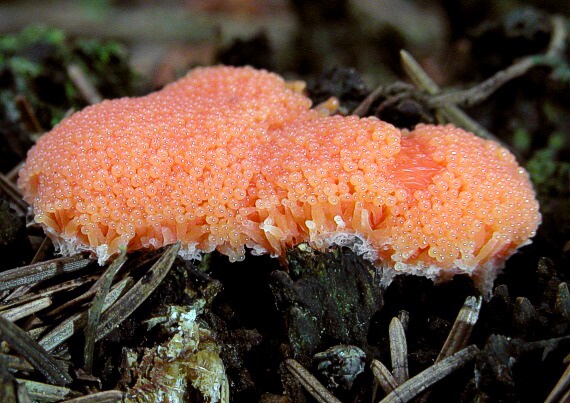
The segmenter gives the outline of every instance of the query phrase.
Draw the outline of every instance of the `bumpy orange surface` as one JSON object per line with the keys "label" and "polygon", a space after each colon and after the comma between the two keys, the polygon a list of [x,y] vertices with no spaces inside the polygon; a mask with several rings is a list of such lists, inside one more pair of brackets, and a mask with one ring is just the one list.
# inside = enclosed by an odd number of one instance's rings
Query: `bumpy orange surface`
{"label": "bumpy orange surface", "polygon": [[149,96],[106,101],[74,114],[41,138],[31,151],[18,183],[26,198],[34,207],[35,217],[65,254],[80,250],[93,250],[103,262],[123,244],[131,250],[147,247],[154,248],[181,240],[185,257],[199,257],[200,252],[217,250],[235,260],[243,260],[246,250],[282,256],[285,248],[307,240],[317,247],[338,243],[354,247],[383,267],[442,279],[462,272],[477,276],[500,264],[534,234],[541,217],[528,176],[506,149],[451,126],[421,125],[408,134],[374,118],[324,117],[311,110],[309,100],[289,87],[279,76],[250,68],[211,67],[193,70],[184,78]]}

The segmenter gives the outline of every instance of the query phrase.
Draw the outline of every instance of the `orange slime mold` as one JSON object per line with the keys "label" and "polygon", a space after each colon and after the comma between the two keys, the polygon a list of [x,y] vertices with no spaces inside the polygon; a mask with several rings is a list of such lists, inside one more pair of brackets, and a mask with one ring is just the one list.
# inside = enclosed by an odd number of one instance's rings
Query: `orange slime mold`
{"label": "orange slime mold", "polygon": [[378,119],[334,116],[325,118],[311,108],[310,100],[287,85],[278,75],[249,68],[213,67],[196,69],[180,80],[149,96],[105,101],[70,116],[41,138],[30,151],[18,183],[43,227],[64,255],[86,250],[94,252],[102,263],[123,245],[129,250],[156,248],[181,240],[183,257],[199,258],[202,252],[220,251],[233,261],[242,260],[248,247],[255,254],[267,253],[282,257],[286,248],[305,241],[320,249],[335,243],[351,247],[391,273],[406,272],[443,280],[463,272],[486,284],[509,256],[534,235],[541,218],[529,177],[506,148],[452,126],[420,125],[408,134]]}

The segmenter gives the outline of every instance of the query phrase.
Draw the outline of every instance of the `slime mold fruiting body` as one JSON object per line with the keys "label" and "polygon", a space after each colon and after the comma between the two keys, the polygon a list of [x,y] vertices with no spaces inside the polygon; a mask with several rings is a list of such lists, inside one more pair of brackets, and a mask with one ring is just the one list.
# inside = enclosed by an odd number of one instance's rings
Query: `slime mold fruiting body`
{"label": "slime mold fruiting body", "polygon": [[379,267],[443,280],[461,272],[483,279],[533,236],[540,221],[537,202],[527,174],[517,163],[510,152],[496,143],[479,138],[453,126],[421,125],[408,134],[375,118],[323,116],[310,108],[310,100],[290,87],[278,75],[249,68],[213,67],[192,70],[186,77],[148,96],[105,101],[72,115],[40,139],[29,155],[18,182],[28,202],[32,204],[36,218],[64,254],[87,249],[104,261],[124,244],[128,250],[159,247],[181,240],[184,257],[199,258],[200,253],[218,250],[234,261],[244,259],[247,247],[257,254],[284,255],[285,248],[307,241],[320,248],[337,242],[360,250]]}

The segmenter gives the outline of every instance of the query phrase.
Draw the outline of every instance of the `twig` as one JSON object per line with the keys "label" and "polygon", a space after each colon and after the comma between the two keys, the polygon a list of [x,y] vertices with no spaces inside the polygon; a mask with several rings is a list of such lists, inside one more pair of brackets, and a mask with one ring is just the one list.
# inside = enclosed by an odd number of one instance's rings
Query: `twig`
{"label": "twig", "polygon": [[78,393],[68,388],[60,386],[56,386],[24,379],[15,379],[27,392],[29,396],[33,401],[54,402],[58,402],[64,399],[78,395]]}
{"label": "twig", "polygon": [[172,266],[180,248],[180,241],[171,246],[141,279],[101,316],[100,324],[97,330],[96,341],[102,338],[115,328],[137,308],[154,290],[162,281]]}
{"label": "twig", "polygon": [[46,296],[41,298],[35,299],[31,301],[24,304],[19,305],[7,310],[0,311],[0,315],[9,320],[13,322],[17,320],[28,316],[34,313],[44,309],[48,307],[52,304],[52,297]]}
{"label": "twig", "polygon": [[433,365],[401,385],[385,397],[381,402],[386,403],[393,403],[391,402],[404,403],[410,401],[419,394],[464,365],[475,358],[479,354],[479,349],[474,345],[472,345]]}
{"label": "twig", "polygon": [[[92,299],[96,292],[96,291],[93,287],[100,281],[101,277],[99,276],[95,281],[91,288],[85,292],[80,295],[69,300],[60,305],[56,308],[45,314],[46,317],[55,317],[59,315],[63,312],[73,307],[78,306],[82,304],[87,301]],[[89,280],[93,280],[91,277]],[[87,281],[84,282],[87,283]]]}
{"label": "twig", "polygon": [[56,360],[42,347],[25,332],[17,326],[8,320],[0,316],[0,337],[7,342],[10,346],[27,360],[30,364],[44,375],[49,382],[63,386],[71,382],[72,378],[64,371],[60,368]]}
{"label": "twig", "polygon": [[[84,328],[87,323],[87,312],[81,312],[73,315],[57,325],[57,326],[41,337],[39,344],[43,346],[46,350],[51,351],[75,334],[75,333]],[[105,311],[112,304],[123,294],[124,290],[129,289],[132,285],[134,281],[129,276],[115,285],[111,290],[105,299],[103,309]]]}
{"label": "twig", "polygon": [[64,282],[57,282],[52,286],[33,292],[29,292],[16,298],[7,299],[1,302],[6,304],[1,307],[0,310],[6,310],[25,303],[49,296],[56,293],[59,293],[73,289],[94,280],[98,275],[94,274],[90,274],[81,277],[72,279]]}
{"label": "twig", "polygon": [[[568,401],[563,399],[563,395],[567,395],[570,394],[570,362],[568,362],[566,369],[560,379],[554,387],[546,399],[544,403],[550,403]],[[567,356],[565,361],[570,360],[570,355]]]}
{"label": "twig", "polygon": [[[46,236],[39,247],[30,264],[34,264],[43,261],[46,255],[47,251],[51,245],[51,241],[49,237]],[[12,291],[12,293],[6,297],[5,301],[11,301],[23,295],[37,284],[28,284],[23,286],[19,287]]]}
{"label": "twig", "polygon": [[407,332],[409,325],[410,319],[410,315],[408,311],[404,310],[400,310],[397,317],[402,325],[404,332]]}
{"label": "twig", "polygon": [[376,359],[372,361],[371,368],[376,381],[378,382],[386,394],[388,394],[395,390],[399,385],[395,378],[386,366],[380,361]]}
{"label": "twig", "polygon": [[362,117],[370,108],[376,99],[382,95],[385,91],[385,86],[379,86],[368,95],[353,111],[352,114]]}
{"label": "twig", "polygon": [[[416,60],[406,50],[401,50],[400,54],[404,70],[412,82],[420,88],[424,89],[429,95],[435,95],[440,92],[440,88],[422,68]],[[442,116],[447,120],[483,138],[490,139],[500,143],[503,143],[474,120],[457,107],[453,105],[446,105],[436,110]]]}
{"label": "twig", "polygon": [[551,19],[553,30],[551,38],[545,56],[550,59],[560,58],[564,53],[566,45],[566,40],[568,34],[566,28],[566,22],[565,18],[559,15],[554,15]]}
{"label": "twig", "polygon": [[[466,298],[465,302],[458,315],[438,356],[435,361],[436,363],[448,357],[464,348],[467,344],[470,338],[473,329],[478,319],[479,313],[481,308],[482,300],[482,296],[476,297],[471,296]],[[428,401],[432,391],[428,391],[419,399],[419,403],[424,403]]]}
{"label": "twig", "polygon": [[28,205],[23,199],[22,195],[18,189],[12,182],[10,179],[3,174],[0,173],[0,190],[5,192],[6,194],[16,207],[21,210],[21,213],[25,215],[28,210]]}
{"label": "twig", "polygon": [[570,321],[570,291],[568,285],[565,281],[559,284],[555,304],[555,312],[556,312],[568,321]]}
{"label": "twig", "polygon": [[527,73],[530,69],[539,65],[536,57],[532,56],[522,59],[509,67],[496,73],[496,74],[479,84],[466,90],[450,92],[432,96],[429,102],[430,106],[437,108],[443,108],[449,105],[454,105],[464,107],[470,107],[479,103],[486,99],[499,88],[508,82]]}
{"label": "twig", "polygon": [[333,395],[312,375],[299,363],[293,359],[288,359],[284,362],[289,371],[316,400],[321,403],[342,403]]}
{"label": "twig", "polygon": [[7,173],[5,175],[8,180],[12,182],[15,182],[17,179],[20,169],[24,166],[25,162],[23,161],[22,161],[19,163],[14,167]]}
{"label": "twig", "polygon": [[122,247],[120,253],[101,277],[102,280],[91,305],[88,311],[88,319],[85,331],[84,369],[87,374],[91,373],[93,361],[93,355],[95,340],[95,335],[105,300],[109,292],[113,279],[126,260],[126,248]]}
{"label": "twig", "polygon": [[88,395],[64,401],[63,403],[112,403],[124,401],[123,400],[124,393],[120,391],[116,390],[109,390],[111,391],[106,391],[95,393]]}
{"label": "twig", "polygon": [[411,54],[405,50],[401,50],[400,55],[403,69],[412,83],[417,87],[424,90],[430,95],[434,95],[440,93],[440,87],[436,83],[423,69]]}
{"label": "twig", "polygon": [[0,273],[0,290],[12,289],[19,286],[38,282],[55,276],[61,274],[81,270],[94,261],[85,258],[80,254],[67,257],[59,258],[26,266],[8,270]]}
{"label": "twig", "polygon": [[0,367],[4,366],[9,369],[15,371],[23,371],[30,372],[34,370],[34,367],[27,361],[23,357],[12,355],[4,354],[0,354]]}
{"label": "twig", "polygon": [[398,385],[402,384],[409,379],[407,352],[407,343],[403,327],[400,321],[396,316],[391,321],[389,327],[390,348],[392,364],[392,373]]}
{"label": "twig", "polygon": [[31,262],[31,264],[34,264],[40,262],[44,260],[46,255],[47,255],[47,252],[52,245],[51,239],[50,238],[46,236],[38,249]]}
{"label": "twig", "polygon": [[21,117],[24,124],[28,130],[37,133],[41,133],[45,130],[41,126],[37,117],[30,105],[28,99],[22,95],[17,95],[15,101]]}
{"label": "twig", "polygon": [[375,101],[380,97],[384,95],[393,93],[404,92],[408,93],[412,88],[408,83],[397,82],[389,86],[380,85],[375,89],[353,110],[352,114],[362,117],[370,108]]}
{"label": "twig", "polygon": [[77,64],[72,64],[67,67],[67,72],[69,77],[74,84],[78,89],[86,101],[91,104],[95,104],[101,102],[103,98],[98,91],[89,80],[86,76],[83,71]]}
{"label": "twig", "polygon": [[551,37],[546,53],[528,56],[522,59],[477,85],[466,90],[460,91],[449,92],[438,94],[437,86],[433,80],[426,80],[423,74],[417,68],[419,66],[412,67],[413,73],[418,81],[417,84],[425,88],[428,93],[433,96],[428,99],[428,103],[431,107],[438,108],[444,108],[450,105],[465,107],[469,107],[479,103],[487,98],[499,88],[508,82],[526,73],[532,68],[542,65],[550,65],[559,59],[565,48],[567,35],[564,18],[560,16],[553,16],[552,21],[553,31]]}
{"label": "twig", "polygon": [[438,362],[464,348],[468,342],[474,326],[477,322],[482,302],[482,296],[477,297],[469,296],[466,300],[458,315],[448,336],[436,360]]}

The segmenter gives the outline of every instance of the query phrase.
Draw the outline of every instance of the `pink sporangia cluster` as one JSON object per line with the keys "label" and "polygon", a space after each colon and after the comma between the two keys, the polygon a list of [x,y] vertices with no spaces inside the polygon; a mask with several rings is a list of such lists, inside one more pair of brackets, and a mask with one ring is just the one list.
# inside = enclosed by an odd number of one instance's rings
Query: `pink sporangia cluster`
{"label": "pink sporangia cluster", "polygon": [[198,258],[202,252],[217,250],[234,261],[243,259],[248,247],[255,254],[268,253],[281,257],[286,248],[305,241],[319,248],[336,242],[358,248],[379,267],[445,279],[462,272],[482,280],[534,235],[541,218],[529,177],[510,152],[495,142],[484,140],[453,126],[419,125],[415,130],[405,133],[375,118],[324,116],[311,109],[311,101],[275,74],[250,68],[212,67],[195,69],[185,77],[148,96],[105,101],[70,116],[41,138],[30,151],[18,182],[36,217],[64,254],[83,250],[93,251],[103,262],[125,244],[128,250],[159,247],[181,240],[184,257]]}

